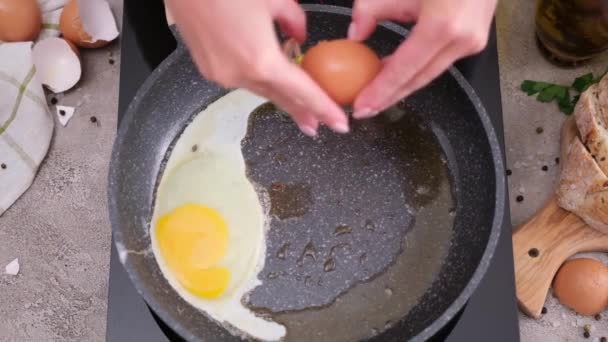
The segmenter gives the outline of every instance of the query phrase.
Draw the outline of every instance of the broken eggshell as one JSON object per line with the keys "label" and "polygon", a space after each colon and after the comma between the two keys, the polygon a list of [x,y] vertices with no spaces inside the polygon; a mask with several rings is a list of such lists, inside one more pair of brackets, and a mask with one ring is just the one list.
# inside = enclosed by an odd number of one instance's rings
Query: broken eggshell
{"label": "broken eggshell", "polygon": [[68,90],[74,86],[79,80],[81,76],[81,65],[77,48],[67,41],[61,38],[50,37],[35,44],[32,53],[34,63],[36,68],[39,81],[54,93],[60,93]]}
{"label": "broken eggshell", "polygon": [[20,267],[19,262],[17,257],[16,259],[15,259],[5,266],[5,274],[16,276],[19,272]]}
{"label": "broken eggshell", "polygon": [[59,120],[61,124],[65,127],[74,114],[75,108],[73,107],[57,105],[56,108],[56,112]]}
{"label": "broken eggshell", "polygon": [[63,9],[60,20],[60,30],[65,38],[71,41],[77,45],[84,48],[96,48],[104,46],[113,40],[117,38],[119,34],[115,20],[107,0],[70,0]]}

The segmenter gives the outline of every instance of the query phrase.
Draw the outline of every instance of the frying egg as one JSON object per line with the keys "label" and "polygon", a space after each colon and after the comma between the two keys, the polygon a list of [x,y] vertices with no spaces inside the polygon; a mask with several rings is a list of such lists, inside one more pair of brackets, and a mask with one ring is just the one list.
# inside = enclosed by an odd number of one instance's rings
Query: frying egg
{"label": "frying egg", "polygon": [[325,41],[320,42],[305,53],[301,62],[301,66],[337,104],[344,106],[351,105],[359,93],[380,71],[382,64],[375,52],[362,43],[344,39]]}
{"label": "frying egg", "polygon": [[169,283],[183,299],[232,331],[237,330],[244,335],[263,340],[278,340],[285,336],[285,326],[259,317],[240,302],[246,294],[261,283],[257,276],[263,267],[265,254],[266,210],[261,203],[253,185],[247,180],[244,160],[241,149],[241,141],[246,133],[249,114],[266,100],[244,90],[236,90],[223,97],[198,114],[178,139],[169,158],[159,184],[151,227],[152,249],[159,267]]}
{"label": "frying egg", "polygon": [[0,0],[0,41],[10,42],[25,41],[33,41],[38,35],[41,28],[41,12],[38,6],[37,0]]}
{"label": "frying egg", "polygon": [[608,305],[608,267],[599,261],[588,258],[578,258],[565,262],[556,275],[553,285],[553,289],[556,296],[562,304],[583,315],[592,316],[602,312]]}

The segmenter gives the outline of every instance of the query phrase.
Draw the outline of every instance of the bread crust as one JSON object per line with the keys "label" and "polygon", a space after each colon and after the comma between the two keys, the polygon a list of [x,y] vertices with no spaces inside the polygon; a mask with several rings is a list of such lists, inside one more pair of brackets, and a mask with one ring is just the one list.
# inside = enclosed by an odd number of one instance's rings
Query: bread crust
{"label": "bread crust", "polygon": [[566,121],[562,129],[561,155],[562,167],[556,191],[559,206],[576,214],[592,227],[608,235],[608,77],[604,77],[601,82],[592,86],[582,94],[575,108],[574,116]]}

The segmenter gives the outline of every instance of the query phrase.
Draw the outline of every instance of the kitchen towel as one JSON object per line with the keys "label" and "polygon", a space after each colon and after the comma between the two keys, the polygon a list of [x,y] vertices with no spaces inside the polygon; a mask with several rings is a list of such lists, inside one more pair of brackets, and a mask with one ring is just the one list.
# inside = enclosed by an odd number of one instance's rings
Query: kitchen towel
{"label": "kitchen towel", "polygon": [[[41,163],[47,153],[53,133],[54,121],[47,104],[42,86],[36,77],[36,72],[32,59],[32,42],[26,42],[6,43],[0,42],[0,216],[30,187]],[[50,37],[59,36],[59,20],[61,11],[67,0],[39,0],[43,24],[37,41]]]}

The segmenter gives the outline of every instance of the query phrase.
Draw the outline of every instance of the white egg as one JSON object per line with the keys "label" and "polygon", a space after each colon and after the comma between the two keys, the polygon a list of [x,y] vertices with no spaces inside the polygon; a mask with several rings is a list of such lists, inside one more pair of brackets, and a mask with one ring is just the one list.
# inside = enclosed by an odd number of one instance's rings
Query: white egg
{"label": "white egg", "polygon": [[[179,138],[171,153],[160,182],[151,226],[152,247],[157,263],[169,283],[182,298],[215,320],[254,338],[270,341],[278,340],[285,336],[286,331],[284,326],[257,316],[240,302],[243,297],[262,282],[257,277],[264,265],[265,247],[266,213],[253,186],[246,177],[244,160],[241,149],[241,141],[246,133],[249,114],[267,100],[244,90],[236,90],[219,99],[197,115]],[[217,266],[230,270],[230,280],[227,289],[216,298],[204,298],[189,291],[178,280],[161,254],[156,232],[158,219],[178,208],[188,204],[198,204],[213,209],[222,217],[228,229],[228,243],[226,253]]]}

